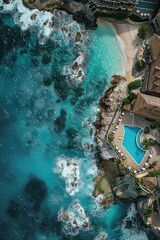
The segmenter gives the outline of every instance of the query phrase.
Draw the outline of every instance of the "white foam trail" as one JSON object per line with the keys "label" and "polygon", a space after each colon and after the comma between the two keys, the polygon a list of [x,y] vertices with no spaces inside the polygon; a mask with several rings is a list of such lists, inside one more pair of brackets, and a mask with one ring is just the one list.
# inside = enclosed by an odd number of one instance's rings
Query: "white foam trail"
{"label": "white foam trail", "polygon": [[[143,230],[138,229],[137,217],[136,216],[137,213],[136,208],[134,203],[132,203],[129,208],[127,214],[127,215],[123,221],[122,230],[123,234],[123,238],[122,236],[121,240],[148,240],[148,238],[146,234]],[[127,221],[131,221],[131,227],[129,228],[125,228]]]}
{"label": "white foam trail", "polygon": [[79,202],[80,201],[76,200],[69,206],[67,210],[61,209],[58,214],[58,220],[64,222],[65,224],[64,228],[63,229],[64,233],[68,235],[74,236],[78,234],[80,230],[84,231],[88,231],[90,228],[90,226],[89,219],[85,213],[84,209],[83,208]]}
{"label": "white foam trail", "polygon": [[65,156],[61,156],[56,159],[56,167],[53,171],[60,174],[61,178],[65,180],[66,186],[66,190],[69,194],[70,196],[75,195],[75,193],[79,191],[79,190],[83,185],[83,184],[80,180],[80,165],[79,161],[75,158],[69,158]]}

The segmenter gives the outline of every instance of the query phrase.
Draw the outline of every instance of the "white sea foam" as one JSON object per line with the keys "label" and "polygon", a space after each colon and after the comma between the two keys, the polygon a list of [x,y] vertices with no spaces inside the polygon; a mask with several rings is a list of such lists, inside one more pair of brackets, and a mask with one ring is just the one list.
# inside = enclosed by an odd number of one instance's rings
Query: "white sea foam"
{"label": "white sea foam", "polygon": [[[14,22],[20,26],[23,31],[28,30],[34,30],[32,29],[38,30],[38,37],[41,44],[44,44],[48,38],[49,37],[51,37],[61,45],[67,44],[72,41],[74,45],[77,32],[81,32],[83,30],[84,32],[84,26],[79,24],[75,21],[74,22],[72,16],[63,11],[59,10],[60,11],[56,10],[55,9],[53,13],[46,11],[40,11],[37,9],[30,10],[30,9],[24,6],[22,0],[12,0],[9,4],[5,4],[2,0],[0,0],[0,8],[1,8],[0,12],[7,13],[9,12],[13,14]],[[67,31],[66,30],[67,28],[71,30]],[[55,33],[56,31],[56,34],[52,34]]]}
{"label": "white sea foam", "polygon": [[[138,229],[137,217],[136,216],[137,213],[136,208],[134,203],[132,203],[129,208],[127,214],[127,215],[123,221],[122,229],[123,235],[122,240],[148,240],[148,238],[146,234],[143,230]],[[127,221],[131,221],[132,225],[131,224],[131,228],[125,228]]]}
{"label": "white sea foam", "polygon": [[108,235],[109,234],[104,233],[106,232],[102,232],[93,240],[106,240]]}
{"label": "white sea foam", "polygon": [[75,193],[79,191],[79,187],[80,189],[83,185],[81,181],[80,180],[80,162],[78,159],[74,158],[69,158],[65,156],[61,156],[56,159],[56,169],[54,169],[54,172],[59,173],[62,179],[64,179],[66,184],[66,191],[71,195],[75,195]]}
{"label": "white sea foam", "polygon": [[78,51],[78,56],[75,60],[71,66],[65,65],[63,68],[63,75],[67,76],[66,77],[66,81],[67,80],[69,84],[76,86],[81,85],[83,83],[85,75],[84,73],[85,61],[85,53],[81,51],[79,53]]}
{"label": "white sea foam", "polygon": [[65,234],[74,236],[78,234],[80,230],[87,231],[91,228],[90,227],[89,219],[86,214],[83,208],[79,202],[78,200],[75,200],[68,208],[67,210],[61,209],[60,210],[58,214],[58,220],[64,222],[65,224],[63,230]]}

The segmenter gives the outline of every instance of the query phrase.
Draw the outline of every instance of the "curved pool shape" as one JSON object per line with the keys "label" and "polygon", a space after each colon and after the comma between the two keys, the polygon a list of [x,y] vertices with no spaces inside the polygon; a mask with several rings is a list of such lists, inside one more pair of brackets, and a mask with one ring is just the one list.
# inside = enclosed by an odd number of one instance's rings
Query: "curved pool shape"
{"label": "curved pool shape", "polygon": [[136,162],[138,164],[140,164],[146,152],[146,151],[142,149],[142,145],[140,141],[141,136],[143,133],[143,129],[142,129],[139,127],[132,126],[126,125],[124,127],[124,138],[122,144],[123,146],[130,155]]}

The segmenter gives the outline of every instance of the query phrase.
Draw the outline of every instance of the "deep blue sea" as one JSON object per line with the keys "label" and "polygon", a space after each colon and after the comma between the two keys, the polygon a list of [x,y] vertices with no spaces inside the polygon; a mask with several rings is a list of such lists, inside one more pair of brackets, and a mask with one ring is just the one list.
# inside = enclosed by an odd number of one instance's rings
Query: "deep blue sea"
{"label": "deep blue sea", "polygon": [[[0,240],[59,240],[63,239],[86,240],[98,239],[99,234],[104,233],[104,239],[112,240],[127,239],[148,239],[145,233],[137,228],[136,220],[130,230],[124,228],[126,218],[136,217],[135,205],[125,204],[118,201],[108,210],[104,210],[92,196],[93,188],[93,181],[97,174],[97,169],[95,161],[95,148],[96,148],[93,123],[97,117],[98,107],[98,101],[108,87],[112,75],[124,72],[124,49],[111,24],[99,25],[96,31],[85,30],[84,26],[73,21],[72,17],[61,11],[55,11],[54,15],[37,10],[30,11],[22,6],[21,0],[17,0],[8,5],[0,2],[1,11],[0,18],[0,124],[0,161],[1,166],[0,183]],[[84,78],[76,79],[72,66],[76,58]],[[75,45],[75,36],[78,31],[83,33],[83,42]],[[33,13],[37,14],[36,19],[30,20]],[[51,19],[54,16],[54,26],[51,26]],[[70,27],[66,32],[64,27]]]}

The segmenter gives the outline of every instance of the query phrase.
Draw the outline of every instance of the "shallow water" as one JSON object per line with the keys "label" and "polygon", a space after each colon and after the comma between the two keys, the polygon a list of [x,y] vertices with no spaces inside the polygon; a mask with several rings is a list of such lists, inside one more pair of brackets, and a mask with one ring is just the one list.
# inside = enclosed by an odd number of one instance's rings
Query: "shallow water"
{"label": "shallow water", "polygon": [[[129,205],[118,201],[108,210],[101,209],[92,196],[93,186],[93,180],[97,173],[95,161],[95,137],[90,134],[98,109],[97,102],[109,85],[112,75],[123,72],[124,66],[123,48],[111,24],[101,25],[94,31],[89,31],[85,34],[83,44],[79,45],[74,44],[75,33],[85,28],[74,22],[71,17],[64,13],[55,13],[55,28],[53,32],[42,24],[39,19],[44,19],[51,17],[49,13],[44,14],[43,18],[39,16],[35,23],[29,25],[26,17],[31,11],[22,8],[21,1],[12,2],[18,7],[9,6],[3,9],[1,14],[0,37],[3,45],[0,57],[0,139],[1,173],[0,179],[1,189],[1,202],[0,207],[1,223],[0,239],[10,240],[29,239],[93,239],[102,232],[107,233],[107,239],[124,239],[130,235],[130,231],[124,234],[122,221],[125,217]],[[70,66],[77,57],[79,51],[84,51],[86,56],[84,71],[85,76],[83,84],[79,86],[75,83],[68,82],[69,77],[62,74],[65,66]],[[67,209],[73,219],[75,215],[80,225],[69,230],[59,216],[61,209]],[[77,200],[85,213],[83,217],[77,213],[71,211],[72,205]],[[72,33],[70,38],[59,29],[67,24],[71,24]],[[90,223],[85,231],[80,226],[84,218]],[[73,179],[77,182],[77,186],[72,186]],[[147,239],[145,233],[142,239]],[[85,147],[89,142],[90,148]],[[21,30],[28,29],[25,32]]]}

